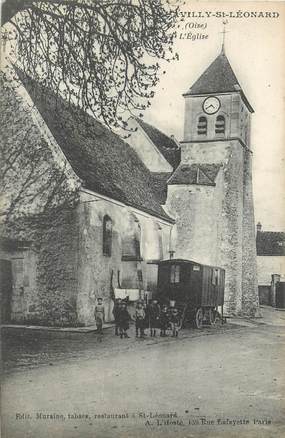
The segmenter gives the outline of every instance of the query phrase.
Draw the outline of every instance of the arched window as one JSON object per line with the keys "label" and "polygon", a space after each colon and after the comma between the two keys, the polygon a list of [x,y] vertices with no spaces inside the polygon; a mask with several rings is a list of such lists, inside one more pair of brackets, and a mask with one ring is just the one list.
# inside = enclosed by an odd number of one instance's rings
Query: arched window
{"label": "arched window", "polygon": [[107,215],[105,215],[103,219],[103,255],[106,256],[111,256],[112,248],[112,222],[111,218]]}
{"label": "arched window", "polygon": [[225,117],[221,115],[218,115],[216,119],[215,129],[215,133],[218,134],[225,134]]}
{"label": "arched window", "polygon": [[141,251],[141,240],[142,232],[140,224],[137,218],[133,213],[128,216],[128,223],[127,221],[126,226],[122,240],[122,260],[128,260],[137,261],[141,260],[142,256]]}
{"label": "arched window", "polygon": [[139,260],[141,257],[141,227],[139,223],[137,221],[137,226],[134,233],[134,238],[135,254],[137,259]]}
{"label": "arched window", "polygon": [[206,135],[207,133],[207,118],[203,116],[200,116],[198,120],[197,131],[198,135]]}

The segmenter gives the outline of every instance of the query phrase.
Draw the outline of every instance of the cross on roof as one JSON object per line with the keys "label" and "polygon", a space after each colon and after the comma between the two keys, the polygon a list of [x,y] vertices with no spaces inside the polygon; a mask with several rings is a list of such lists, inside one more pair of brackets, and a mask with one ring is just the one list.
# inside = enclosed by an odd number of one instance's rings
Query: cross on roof
{"label": "cross on roof", "polygon": [[222,33],[223,34],[222,41],[222,48],[221,52],[224,53],[225,53],[225,34],[229,32],[227,31],[226,30],[226,26],[228,23],[227,19],[226,21],[225,19],[223,22],[223,31],[219,33]]}

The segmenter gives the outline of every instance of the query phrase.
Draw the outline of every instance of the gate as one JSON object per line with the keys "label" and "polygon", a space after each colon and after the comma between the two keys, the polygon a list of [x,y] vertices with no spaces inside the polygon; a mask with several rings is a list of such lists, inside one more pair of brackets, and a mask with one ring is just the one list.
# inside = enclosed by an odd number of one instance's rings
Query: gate
{"label": "gate", "polygon": [[285,282],[278,282],[276,285],[276,307],[279,308],[285,308]]}

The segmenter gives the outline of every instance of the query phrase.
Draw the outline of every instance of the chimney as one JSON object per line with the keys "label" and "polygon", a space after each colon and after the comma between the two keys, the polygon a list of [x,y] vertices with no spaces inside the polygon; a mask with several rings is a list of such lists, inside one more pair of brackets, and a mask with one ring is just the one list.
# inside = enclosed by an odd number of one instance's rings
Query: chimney
{"label": "chimney", "polygon": [[262,224],[259,222],[258,222],[256,227],[257,231],[258,232],[262,230]]}
{"label": "chimney", "polygon": [[174,134],[171,134],[170,137],[175,143],[179,149],[181,146],[179,142],[178,142]]}

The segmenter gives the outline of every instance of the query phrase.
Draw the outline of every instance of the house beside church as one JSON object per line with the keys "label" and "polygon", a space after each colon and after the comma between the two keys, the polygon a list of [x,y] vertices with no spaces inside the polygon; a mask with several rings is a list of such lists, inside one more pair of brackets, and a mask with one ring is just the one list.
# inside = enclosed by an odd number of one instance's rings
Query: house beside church
{"label": "house beside church", "polygon": [[[253,110],[233,71],[226,55],[223,50],[185,94],[184,136],[180,143],[144,121],[132,118],[130,124],[135,130],[126,143],[93,118],[54,95],[51,91],[22,76],[22,85],[13,90],[7,83],[0,98],[6,115],[4,121],[7,143],[18,140],[22,131],[30,126],[29,135],[32,139],[23,139],[22,148],[43,147],[51,152],[43,164],[43,182],[48,168],[59,166],[70,200],[67,206],[54,208],[48,218],[33,211],[24,214],[13,227],[3,229],[1,257],[6,287],[4,319],[58,325],[93,324],[96,298],[103,297],[108,321],[112,319],[114,291],[119,288],[135,300],[142,291],[156,292],[157,274],[157,262],[174,256],[224,268],[226,272],[225,309],[227,313],[254,316],[258,311],[258,298],[254,214],[252,186],[252,152],[250,142],[250,121]],[[25,175],[25,169],[19,169],[19,186]]]}
{"label": "house beside church", "polygon": [[260,304],[276,306],[278,304],[276,298],[276,286],[281,282],[285,283],[285,232],[268,231],[262,230],[262,225],[259,221],[257,225],[256,236],[257,260],[258,285]]}

